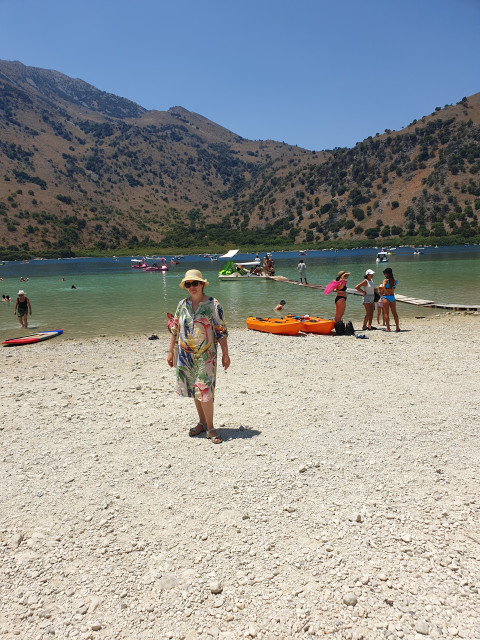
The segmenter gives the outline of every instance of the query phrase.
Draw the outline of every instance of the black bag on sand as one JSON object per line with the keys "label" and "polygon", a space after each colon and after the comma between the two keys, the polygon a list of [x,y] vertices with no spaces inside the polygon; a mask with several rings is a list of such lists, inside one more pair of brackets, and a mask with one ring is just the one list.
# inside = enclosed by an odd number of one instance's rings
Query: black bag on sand
{"label": "black bag on sand", "polygon": [[345,328],[345,323],[342,321],[337,321],[339,322],[335,322],[334,326],[335,334],[338,335],[345,335],[346,327]]}
{"label": "black bag on sand", "polygon": [[355,332],[353,324],[351,321],[348,321],[345,326],[345,335],[349,335],[350,336],[355,335]]}

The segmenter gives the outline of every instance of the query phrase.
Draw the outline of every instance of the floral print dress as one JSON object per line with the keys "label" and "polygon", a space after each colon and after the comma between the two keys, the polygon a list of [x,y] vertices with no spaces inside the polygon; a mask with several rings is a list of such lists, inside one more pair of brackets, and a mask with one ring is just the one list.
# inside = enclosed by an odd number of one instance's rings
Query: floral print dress
{"label": "floral print dress", "polygon": [[202,402],[207,402],[214,399],[216,379],[217,353],[217,342],[228,335],[227,329],[224,322],[223,309],[218,301],[210,296],[207,301],[201,302],[194,312],[190,297],[180,301],[177,307],[172,328],[173,335],[178,335],[178,360],[176,364],[177,394],[186,397],[191,397]]}

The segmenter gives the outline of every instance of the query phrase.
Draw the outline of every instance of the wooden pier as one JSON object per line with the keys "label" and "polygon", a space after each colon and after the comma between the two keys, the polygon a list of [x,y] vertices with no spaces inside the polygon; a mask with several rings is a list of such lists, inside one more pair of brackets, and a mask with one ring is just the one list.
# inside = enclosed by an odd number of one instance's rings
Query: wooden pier
{"label": "wooden pier", "polygon": [[[480,304],[475,305],[444,303],[437,303],[433,301],[420,299],[402,295],[400,294],[395,294],[396,301],[421,307],[438,308],[455,311],[465,311],[480,312]],[[312,283],[306,284],[301,284],[297,281],[291,280],[283,276],[267,276],[268,279],[284,283],[310,288],[320,290],[324,290],[326,286]],[[348,288],[346,293],[353,295],[361,295],[357,290]]]}

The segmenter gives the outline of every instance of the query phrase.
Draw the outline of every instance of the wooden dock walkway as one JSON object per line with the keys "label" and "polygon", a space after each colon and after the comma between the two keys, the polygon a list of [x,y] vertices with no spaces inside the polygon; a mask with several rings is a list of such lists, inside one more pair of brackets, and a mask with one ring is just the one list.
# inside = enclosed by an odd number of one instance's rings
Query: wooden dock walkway
{"label": "wooden dock walkway", "polygon": [[[437,303],[433,301],[420,299],[402,295],[400,294],[395,294],[396,301],[421,307],[436,308],[440,308],[455,311],[465,311],[480,312],[480,304],[475,305],[444,303]],[[267,276],[268,279],[284,283],[310,288],[321,290],[325,289],[326,286],[312,283],[299,285],[301,284],[297,281],[291,280],[283,276]],[[354,289],[347,289],[347,293],[353,295],[362,295]]]}

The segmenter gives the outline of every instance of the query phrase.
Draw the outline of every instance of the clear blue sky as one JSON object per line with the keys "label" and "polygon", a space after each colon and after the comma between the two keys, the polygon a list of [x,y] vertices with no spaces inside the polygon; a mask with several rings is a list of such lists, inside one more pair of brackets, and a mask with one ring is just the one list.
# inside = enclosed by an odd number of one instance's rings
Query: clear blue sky
{"label": "clear blue sky", "polygon": [[115,0],[0,0],[0,58],[58,71],[86,81],[103,90],[131,99],[149,109],[166,110],[176,104],[198,113],[248,139],[273,139],[315,150],[351,145],[386,128],[396,130],[446,104],[451,104],[480,91],[480,0],[241,0]]}

